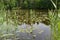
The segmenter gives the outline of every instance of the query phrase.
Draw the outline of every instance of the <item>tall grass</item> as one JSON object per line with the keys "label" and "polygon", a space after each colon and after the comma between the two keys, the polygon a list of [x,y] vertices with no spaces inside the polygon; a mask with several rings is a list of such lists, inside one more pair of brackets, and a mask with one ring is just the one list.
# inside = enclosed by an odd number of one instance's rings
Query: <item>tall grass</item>
{"label": "tall grass", "polygon": [[60,23],[60,19],[58,15],[60,14],[58,14],[59,12],[55,10],[56,11],[50,10],[49,12],[49,16],[51,28],[51,33],[52,37],[51,35],[51,40],[60,40],[59,37],[60,36],[59,33],[60,27],[59,29]]}

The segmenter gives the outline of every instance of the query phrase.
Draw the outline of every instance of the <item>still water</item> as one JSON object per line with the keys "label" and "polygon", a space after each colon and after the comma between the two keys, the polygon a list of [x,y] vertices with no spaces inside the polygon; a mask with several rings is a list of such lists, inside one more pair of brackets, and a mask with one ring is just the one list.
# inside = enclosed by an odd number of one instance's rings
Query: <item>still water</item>
{"label": "still water", "polygon": [[[14,33],[17,39],[16,40],[50,40],[51,35],[50,35],[51,30],[50,30],[50,25],[46,25],[42,23],[37,24],[36,22],[35,24],[32,24],[32,28],[34,29],[32,31],[30,30],[31,29],[31,25],[28,25],[28,24],[23,23],[22,25],[18,25],[15,31],[15,27],[12,25],[9,24],[6,26],[5,22],[3,25],[0,26],[0,33],[8,34],[7,33]],[[13,40],[13,39],[10,38],[10,40]],[[27,30],[26,29],[27,29]],[[22,31],[23,30],[23,31]],[[15,40],[15,39],[14,40]]]}
{"label": "still water", "polygon": [[[36,23],[32,25],[32,26],[34,30],[33,29],[32,33],[22,32],[16,31],[17,36],[19,39],[20,40],[50,40],[50,26],[48,25],[42,24],[44,23],[40,23],[38,24]],[[23,29],[28,29],[28,31],[31,27],[31,26],[24,23],[24,24],[18,26],[18,30]]]}

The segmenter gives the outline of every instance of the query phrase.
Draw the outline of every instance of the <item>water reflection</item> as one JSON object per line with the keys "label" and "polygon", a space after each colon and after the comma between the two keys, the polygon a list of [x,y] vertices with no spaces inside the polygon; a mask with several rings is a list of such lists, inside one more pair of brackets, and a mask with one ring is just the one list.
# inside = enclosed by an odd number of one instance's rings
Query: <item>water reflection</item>
{"label": "water reflection", "polygon": [[[16,36],[16,40],[50,40],[50,33],[51,31],[50,31],[50,26],[49,25],[46,25],[42,23],[37,24],[37,23],[31,25],[23,23],[22,25],[18,25],[17,28],[15,28],[16,26],[13,25],[12,24],[8,24],[8,25],[6,23],[3,23],[3,25],[0,26],[0,33],[3,33],[3,34],[14,34]],[[12,38],[9,39],[14,40]],[[31,29],[32,26],[32,29]],[[32,30],[33,29],[33,30]],[[14,39],[15,40],[15,39]]]}
{"label": "water reflection", "polygon": [[[21,39],[20,40],[22,39],[23,40],[27,39],[26,40],[28,39],[29,40],[35,39],[33,40],[50,40],[50,26],[48,24],[48,26],[42,23],[36,24],[38,23],[33,24],[32,27],[34,29],[32,32],[33,33],[27,33],[26,30],[23,31],[25,32],[20,32],[19,30],[23,29],[30,29],[31,27],[30,25],[23,23],[25,24],[19,25],[18,24],[18,29],[17,27],[18,31],[16,31],[17,37]],[[33,37],[34,37],[34,38],[33,39]]]}

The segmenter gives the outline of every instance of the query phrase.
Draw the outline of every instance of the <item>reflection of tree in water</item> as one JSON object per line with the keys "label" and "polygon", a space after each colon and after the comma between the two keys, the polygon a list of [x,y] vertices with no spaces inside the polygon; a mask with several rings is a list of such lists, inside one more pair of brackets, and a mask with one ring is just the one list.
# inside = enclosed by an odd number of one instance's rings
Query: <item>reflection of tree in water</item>
{"label": "reflection of tree in water", "polygon": [[[27,36],[27,39],[30,38],[31,40],[36,40],[37,39],[40,40],[40,39],[42,40],[45,39],[46,37],[48,38],[46,40],[48,40],[50,38],[50,29],[49,29],[50,27],[42,23],[39,23],[39,24],[36,23],[32,25],[33,28],[33,30],[31,31],[31,28],[30,27],[32,26],[27,24],[22,24],[23,25],[18,27],[19,30],[21,30],[21,27],[22,29],[24,28],[24,29],[28,29],[24,31],[24,34],[22,34],[22,33],[20,34],[21,37],[23,35],[23,37],[26,37]],[[26,34],[25,32],[27,32],[27,35]],[[25,28],[26,26],[27,28]],[[24,27],[23,26],[24,26]],[[19,35],[18,35],[19,36]],[[24,35],[25,35],[25,36]],[[19,38],[19,37],[18,38]],[[26,38],[25,38],[26,39]]]}
{"label": "reflection of tree in water", "polygon": [[24,23],[29,24],[36,23],[37,21],[37,23],[41,22],[47,24],[49,24],[48,11],[43,10],[45,11],[39,10],[34,10],[30,9],[32,10],[26,9],[22,9],[20,10],[12,10],[10,15],[10,19],[17,21],[18,24]]}

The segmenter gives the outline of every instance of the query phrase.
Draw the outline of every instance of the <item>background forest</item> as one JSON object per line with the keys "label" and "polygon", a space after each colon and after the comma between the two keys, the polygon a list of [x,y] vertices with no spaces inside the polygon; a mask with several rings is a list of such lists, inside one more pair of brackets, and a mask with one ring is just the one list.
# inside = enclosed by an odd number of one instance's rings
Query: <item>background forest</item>
{"label": "background forest", "polygon": [[[54,9],[54,7],[50,0],[0,0],[0,9],[4,9],[8,10],[9,8],[9,10],[16,9],[21,9],[19,8],[26,9]],[[57,0],[58,2],[57,7],[58,5],[58,9],[60,5],[60,0]],[[53,0],[54,2],[55,4],[56,2],[56,0]]]}

